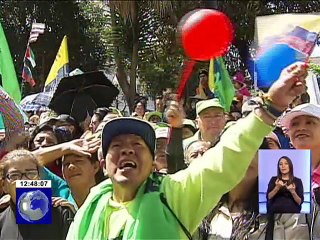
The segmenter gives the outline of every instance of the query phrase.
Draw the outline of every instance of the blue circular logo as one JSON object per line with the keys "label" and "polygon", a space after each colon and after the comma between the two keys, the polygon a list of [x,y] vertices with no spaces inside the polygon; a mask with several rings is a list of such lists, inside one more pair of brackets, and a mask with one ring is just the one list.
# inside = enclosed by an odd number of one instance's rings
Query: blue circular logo
{"label": "blue circular logo", "polygon": [[34,191],[24,192],[19,198],[17,204],[18,202],[18,209],[19,213],[23,219],[31,223],[35,222],[41,219],[48,213],[49,209],[49,200],[45,194],[41,191],[40,190],[36,190]]}

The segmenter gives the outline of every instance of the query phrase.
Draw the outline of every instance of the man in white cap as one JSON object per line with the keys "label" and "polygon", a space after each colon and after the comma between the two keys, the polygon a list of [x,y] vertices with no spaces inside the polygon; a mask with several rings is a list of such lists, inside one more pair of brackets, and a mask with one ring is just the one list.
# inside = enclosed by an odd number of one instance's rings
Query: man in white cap
{"label": "man in white cap", "polygon": [[320,105],[307,103],[305,104],[299,105],[286,114],[281,121],[281,124],[288,129],[288,134],[290,138],[292,145],[297,149],[310,149],[312,155],[313,187],[320,187],[320,123]]}

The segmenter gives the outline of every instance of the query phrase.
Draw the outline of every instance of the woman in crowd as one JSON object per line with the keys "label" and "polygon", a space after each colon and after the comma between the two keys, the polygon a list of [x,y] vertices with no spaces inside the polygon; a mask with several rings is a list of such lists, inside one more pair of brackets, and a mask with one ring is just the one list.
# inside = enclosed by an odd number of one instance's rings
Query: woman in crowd
{"label": "woman in crowd", "polygon": [[146,111],[146,105],[144,101],[140,100],[136,102],[134,106],[134,112],[132,114],[133,117],[137,117],[138,118],[143,119]]}
{"label": "woman in crowd", "polygon": [[15,185],[17,180],[40,180],[40,166],[35,156],[30,152],[26,150],[15,150],[3,156],[1,167],[1,173],[4,183],[4,191],[10,195],[10,205],[5,210],[0,213],[0,239],[6,240],[9,239],[17,239],[21,240],[26,239],[59,239],[64,240],[67,233],[74,214],[70,208],[62,206],[52,207],[52,224],[43,224],[45,225],[31,224],[26,225],[20,224],[16,224],[16,189]]}
{"label": "woman in crowd", "polygon": [[267,195],[267,209],[268,213],[300,213],[302,204],[304,199],[304,195],[302,180],[294,176],[292,160],[288,156],[284,156],[279,159],[278,164],[277,176],[272,177],[269,182],[268,186]]}
{"label": "woman in crowd", "polygon": [[103,107],[105,108],[99,108],[95,110],[91,119],[91,121],[89,127],[92,133],[95,133],[99,125],[103,120],[106,115],[111,112],[112,112],[109,108]]}

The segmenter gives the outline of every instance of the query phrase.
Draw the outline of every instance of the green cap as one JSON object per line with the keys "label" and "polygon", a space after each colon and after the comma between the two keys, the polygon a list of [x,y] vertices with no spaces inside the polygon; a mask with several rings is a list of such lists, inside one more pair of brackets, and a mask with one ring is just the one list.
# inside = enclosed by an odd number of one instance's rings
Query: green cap
{"label": "green cap", "polygon": [[224,110],[224,108],[221,104],[218,98],[214,98],[212,99],[200,101],[196,104],[196,112],[198,116],[202,111],[204,111],[206,109],[214,107],[216,108],[220,108]]}
{"label": "green cap", "polygon": [[152,116],[156,116],[160,118],[161,122],[162,120],[162,116],[163,116],[161,112],[153,111],[155,112],[150,112],[146,114],[146,120],[149,121]]}

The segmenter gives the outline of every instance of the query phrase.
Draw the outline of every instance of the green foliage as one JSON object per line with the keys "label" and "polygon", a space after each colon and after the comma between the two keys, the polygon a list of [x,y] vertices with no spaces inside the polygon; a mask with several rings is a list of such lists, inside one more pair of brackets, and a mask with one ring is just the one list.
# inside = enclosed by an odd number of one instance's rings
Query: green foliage
{"label": "green foliage", "polygon": [[[133,42],[135,34],[139,34],[138,57],[136,75],[148,94],[155,95],[161,92],[163,88],[177,86],[181,76],[184,54],[177,37],[177,25],[182,16],[192,10],[202,7],[212,7],[212,3],[218,3],[218,9],[229,15],[235,26],[235,37],[234,44],[226,57],[226,64],[231,75],[240,68],[245,68],[245,63],[248,56],[248,50],[254,38],[254,26],[256,16],[263,15],[293,12],[298,13],[314,12],[320,9],[320,0],[304,1],[257,1],[253,0],[243,1],[230,0],[218,1],[207,0],[187,1],[150,1],[144,0],[136,1],[138,21],[134,26],[132,18],[125,17],[120,10],[116,9],[114,19],[111,18],[110,1],[0,1],[0,20],[3,25],[15,63],[15,67],[19,77],[21,78],[22,62],[32,22],[36,20],[47,25],[46,32],[38,38],[37,42],[31,45],[36,55],[37,68],[34,77],[39,81],[36,90],[41,90],[44,82],[53,62],[63,36],[67,35],[69,39],[69,56],[71,69],[78,67],[85,71],[100,69],[114,72],[117,67],[117,63],[115,59],[115,52],[121,61],[128,77],[133,63]],[[128,7],[133,2],[127,1],[118,1],[118,6],[127,7],[127,17],[132,13],[132,8]],[[208,68],[209,63],[200,63],[197,68]],[[196,72],[190,86],[197,86]],[[112,20],[116,22],[112,26]]]}
{"label": "green foliage", "polygon": [[95,70],[104,66],[106,57],[106,49],[101,42],[97,40],[98,36],[92,36],[86,31],[88,22],[80,13],[77,1],[0,1],[0,21],[2,22],[14,61],[17,74],[20,79],[23,65],[23,60],[32,22],[35,21],[46,24],[46,28],[45,33],[39,36],[37,42],[30,44],[36,56],[36,61],[37,65],[34,74],[37,84],[36,88],[32,89],[27,85],[26,94],[30,91],[41,91],[45,80],[53,63],[59,47],[64,35],[68,35],[68,40],[70,68],[73,69],[78,67],[85,71]]}
{"label": "green foliage", "polygon": [[320,65],[314,63],[310,63],[310,68],[313,73],[319,76],[320,76]]}

